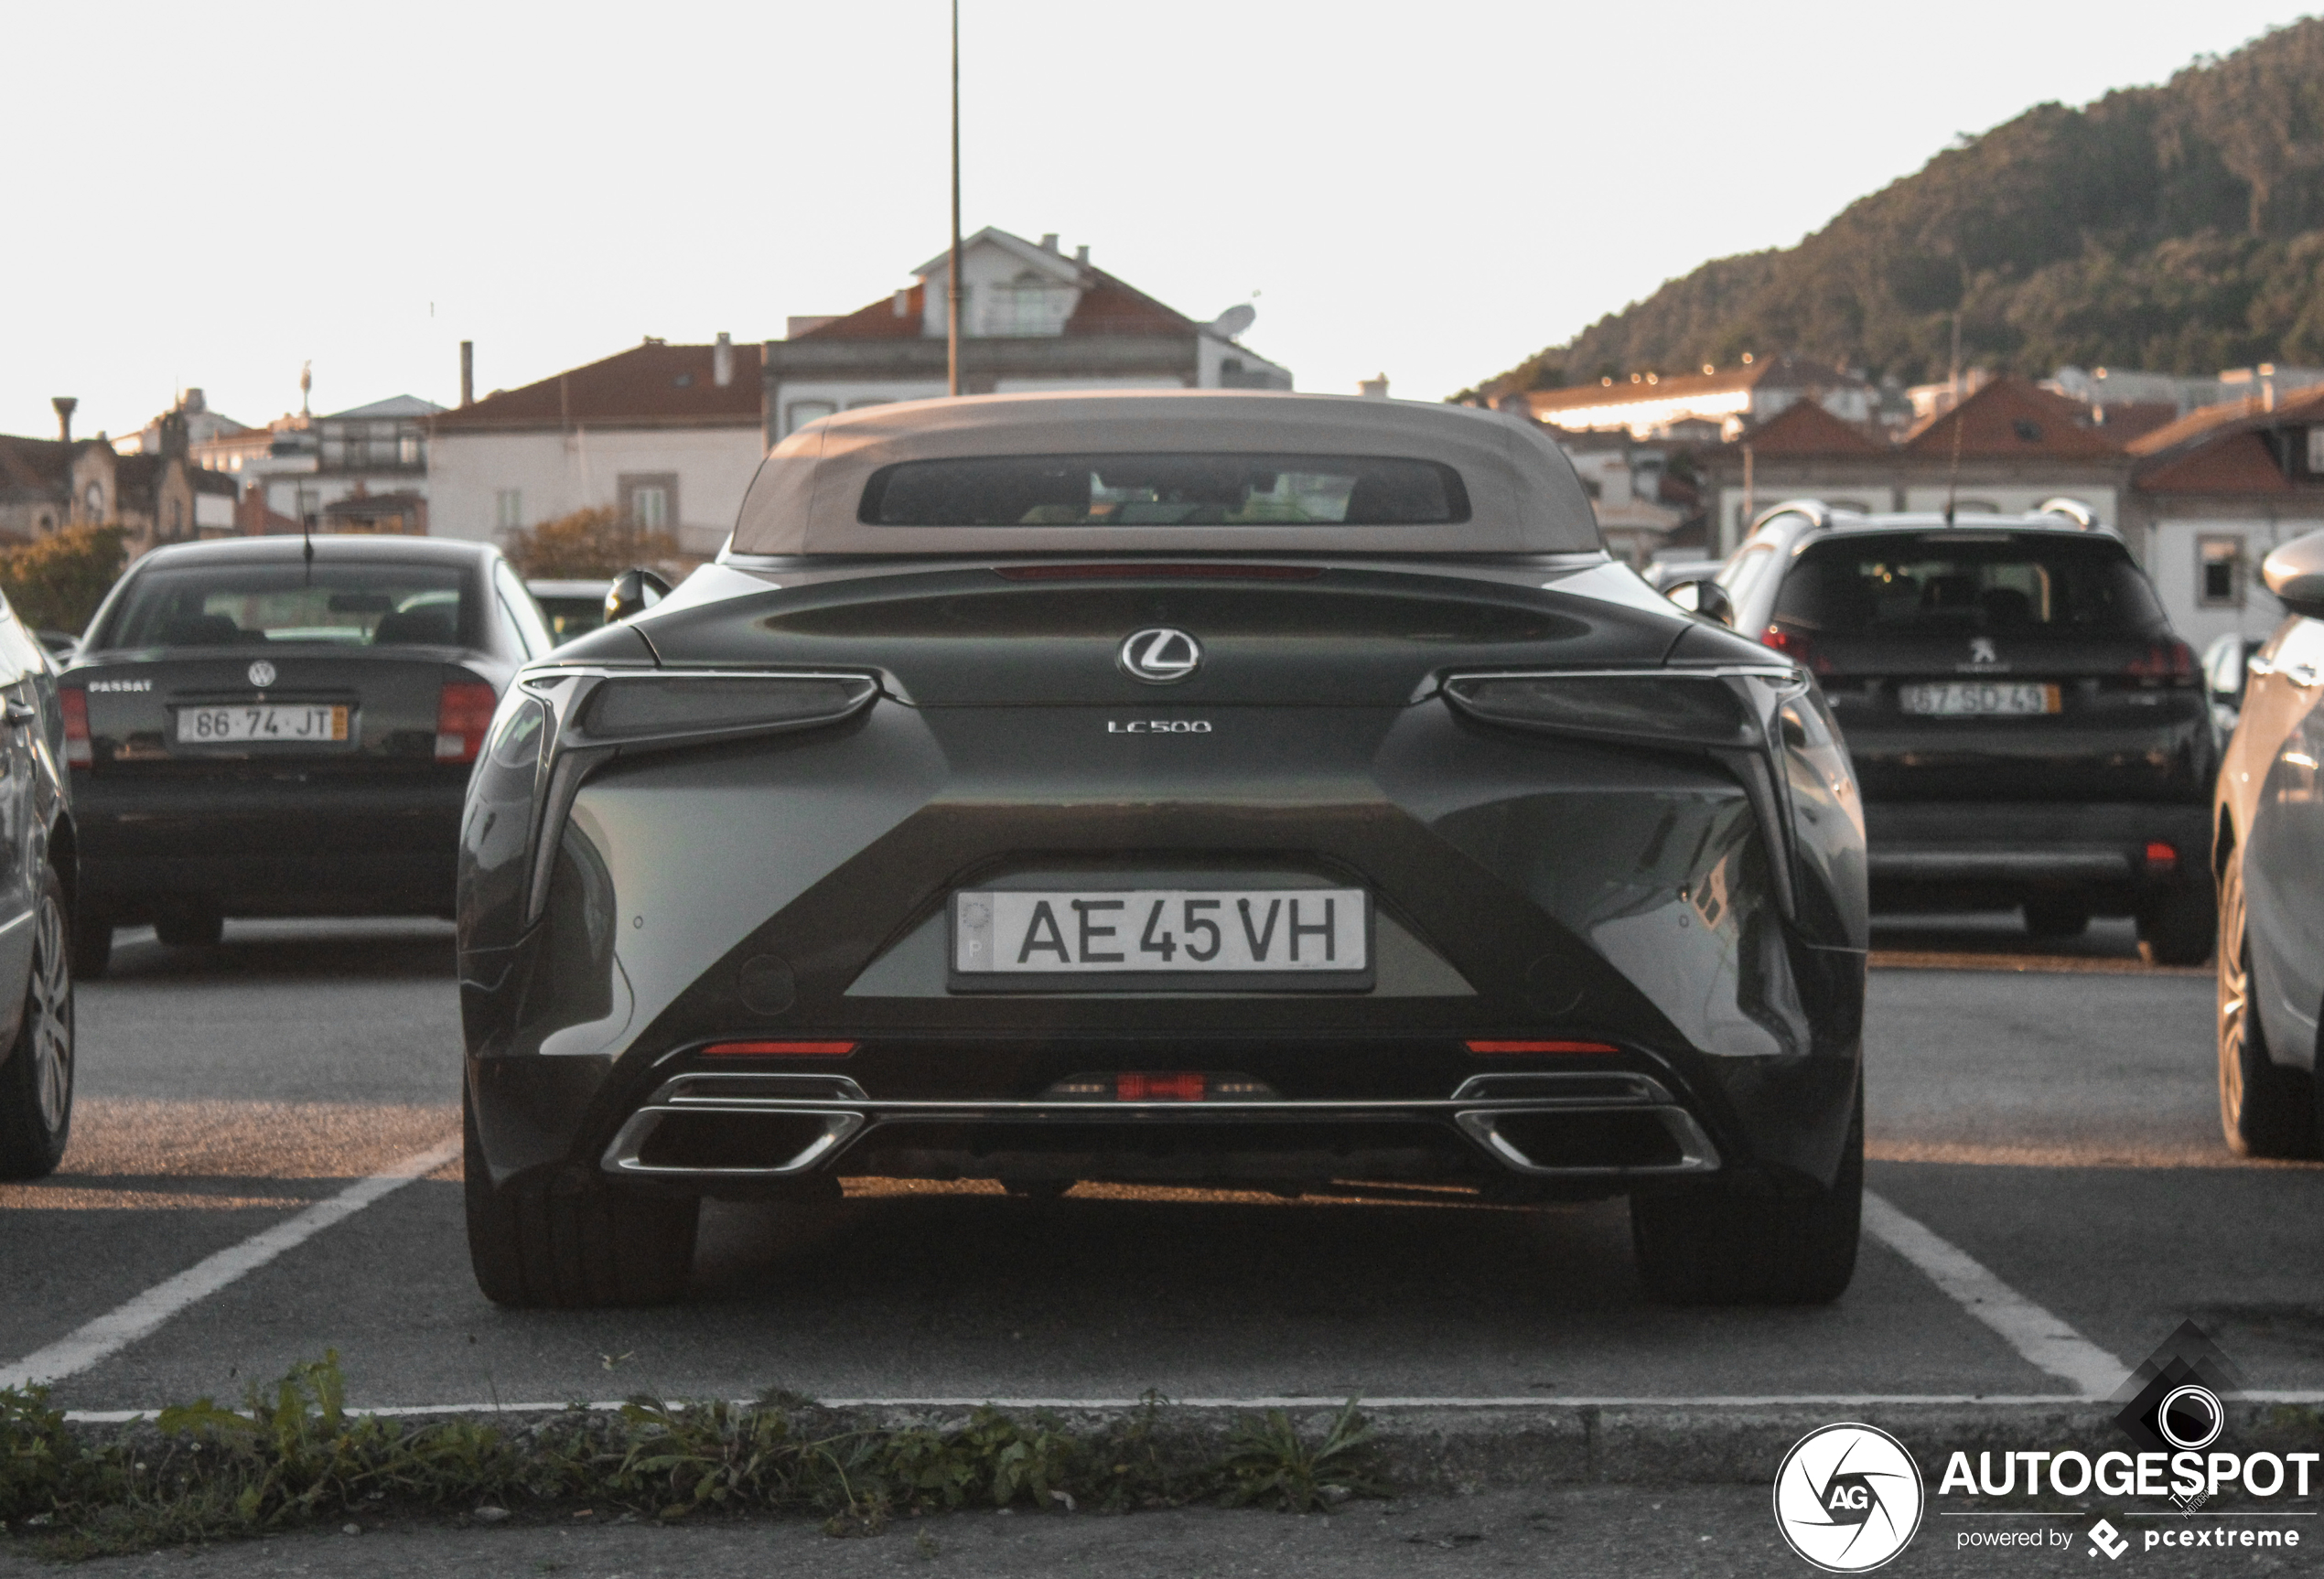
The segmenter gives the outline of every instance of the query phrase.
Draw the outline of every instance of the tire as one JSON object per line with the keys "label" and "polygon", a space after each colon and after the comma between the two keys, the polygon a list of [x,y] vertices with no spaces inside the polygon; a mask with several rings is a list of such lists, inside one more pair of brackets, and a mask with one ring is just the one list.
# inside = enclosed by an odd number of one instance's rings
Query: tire
{"label": "tire", "polygon": [[2217,1047],[2222,1124],[2229,1148],[2241,1156],[2295,1159],[2316,1155],[2318,1127],[2313,1078],[2308,1072],[2275,1064],[2268,1052],[2262,1023],[2252,1004],[2253,978],[2240,852],[2232,852],[2221,881],[2217,959]]}
{"label": "tire", "polygon": [[620,1195],[594,1181],[533,1180],[513,1186],[494,1186],[479,1141],[471,1100],[464,1095],[465,1207],[471,1265],[480,1291],[498,1305],[524,1308],[581,1308],[652,1305],[674,1300],[686,1291],[691,1273],[699,1213],[698,1199]]}
{"label": "tire", "polygon": [[156,916],[154,924],[157,940],[166,946],[182,948],[210,948],[219,944],[222,937],[222,917],[215,910],[203,906],[187,908],[165,910]]}
{"label": "tire", "polygon": [[25,1179],[47,1176],[61,1163],[70,1140],[74,1062],[73,983],[70,940],[61,886],[53,872],[44,866],[33,924],[33,947],[22,1024],[0,1067],[0,1178]]}
{"label": "tire", "polygon": [[2027,900],[2022,908],[2025,926],[2028,934],[2036,939],[2064,940],[2079,937],[2086,932],[2090,919],[2089,911],[2069,902],[2050,899]]}
{"label": "tire", "polygon": [[1748,1195],[1723,1188],[1631,1198],[1634,1251],[1650,1298],[1665,1305],[1820,1305],[1836,1300],[1851,1281],[1857,1253],[1863,1187],[1863,1119],[1860,1090],[1839,1171],[1832,1187],[1797,1195]]}
{"label": "tire", "polygon": [[78,980],[88,981],[102,977],[108,972],[113,950],[114,925],[111,917],[101,912],[91,911],[76,914],[72,918],[70,933],[72,972]]}
{"label": "tire", "polygon": [[2168,965],[2200,965],[2212,959],[2219,921],[2219,904],[2209,882],[2171,889],[2165,897],[2140,911],[2136,919],[2137,937],[2151,963]]}

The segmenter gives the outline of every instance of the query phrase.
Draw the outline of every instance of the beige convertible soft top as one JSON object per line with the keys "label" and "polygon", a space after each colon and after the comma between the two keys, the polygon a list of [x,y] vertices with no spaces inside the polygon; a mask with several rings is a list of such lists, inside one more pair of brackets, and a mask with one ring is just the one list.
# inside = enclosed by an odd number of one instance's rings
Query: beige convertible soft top
{"label": "beige convertible soft top", "polygon": [[[1233,391],[1129,391],[1009,394],[890,403],[823,418],[785,439],[764,460],[741,506],[732,551],[777,555],[1132,551],[1524,553],[1599,550],[1602,542],[1590,502],[1565,455],[1533,425],[1506,414],[1464,407],[1347,396]],[[898,462],[982,457],[1127,453],[1302,455],[1418,459],[1449,465],[1458,472],[1471,505],[1468,521],[1436,525],[1259,524],[1192,526],[905,526],[866,523],[857,518],[866,484],[877,470]]]}

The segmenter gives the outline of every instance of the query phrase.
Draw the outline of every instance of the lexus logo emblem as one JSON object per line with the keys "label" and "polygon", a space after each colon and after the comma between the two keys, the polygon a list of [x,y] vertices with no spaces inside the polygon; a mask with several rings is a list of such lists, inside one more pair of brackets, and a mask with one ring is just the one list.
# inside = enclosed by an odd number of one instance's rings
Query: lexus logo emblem
{"label": "lexus logo emblem", "polygon": [[1200,668],[1202,651],[1196,639],[1183,631],[1168,628],[1152,628],[1135,632],[1123,642],[1119,654],[1120,666],[1135,680],[1155,684],[1170,683],[1189,678]]}
{"label": "lexus logo emblem", "polygon": [[271,661],[261,660],[252,663],[247,671],[248,682],[255,688],[264,689],[274,684],[277,678],[277,671]]}

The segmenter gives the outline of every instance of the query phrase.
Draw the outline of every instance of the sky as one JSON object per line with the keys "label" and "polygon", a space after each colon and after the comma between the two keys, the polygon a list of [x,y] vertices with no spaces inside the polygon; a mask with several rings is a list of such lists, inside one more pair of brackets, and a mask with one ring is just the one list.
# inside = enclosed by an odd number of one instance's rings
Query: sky
{"label": "sky", "polygon": [[[173,2],[12,11],[10,54],[53,67],[12,73],[0,124],[15,199],[0,261],[0,432],[53,435],[52,394],[79,396],[76,434],[134,432],[188,386],[246,424],[297,409],[300,365],[311,362],[318,414],[405,392],[454,403],[459,340],[476,341],[478,392],[520,385],[657,338],[781,337],[787,315],[844,313],[887,295],[947,243],[947,13],[943,1],[622,5],[411,1],[384,8],[249,0],[223,10]],[[2233,48],[2299,12],[2250,0],[1958,0],[1945,7],[1845,4],[1307,3],[1304,0],[962,0],[964,222],[1091,245],[1093,262],[1196,318],[1249,301],[1258,314],[1243,342],[1327,392],[1385,372],[1394,395],[1436,399],[1492,374],[1712,257],[1797,242],[1853,199],[1915,169],[1947,143],[2049,100],[2078,104]]]}

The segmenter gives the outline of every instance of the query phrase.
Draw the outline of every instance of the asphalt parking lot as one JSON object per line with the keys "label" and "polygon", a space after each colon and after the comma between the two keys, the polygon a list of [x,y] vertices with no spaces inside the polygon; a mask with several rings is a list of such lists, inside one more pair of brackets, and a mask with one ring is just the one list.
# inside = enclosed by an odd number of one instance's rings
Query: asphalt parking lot
{"label": "asphalt parking lot", "polygon": [[[1885,928],[1873,983],[1867,1110],[1876,1209],[1855,1287],[1828,1310],[1692,1312],[1655,1308],[1640,1293],[1619,1203],[1519,1211],[1449,1204],[1426,1191],[1253,1197],[1091,1188],[1044,1203],[961,1187],[871,1191],[828,1208],[711,1207],[692,1300],[672,1309],[586,1313],[502,1313],[476,1293],[465,1262],[456,1160],[389,1189],[242,1276],[154,1302],[157,1286],[327,1199],[455,1138],[457,1043],[448,929],[434,924],[236,924],[217,951],[181,952],[125,934],[113,976],[81,992],[81,1103],[71,1154],[51,1180],[0,1187],[0,1240],[12,1294],[0,1313],[0,1366],[79,1342],[85,1363],[56,1380],[58,1401],[84,1411],[132,1410],[241,1387],[335,1348],[357,1404],[411,1406],[597,1400],[637,1392],[740,1398],[773,1385],[827,1400],[1346,1398],[1542,1400],[2060,1396],[2108,1391],[2107,1368],[2135,1362],[2190,1316],[2206,1324],[2259,1391],[2324,1391],[2324,1167],[2238,1163],[2221,1143],[2212,1085],[2209,974],[2144,968],[2122,926],[2039,956],[2007,926]],[[151,1332],[124,1343],[123,1308],[142,1308]]]}

